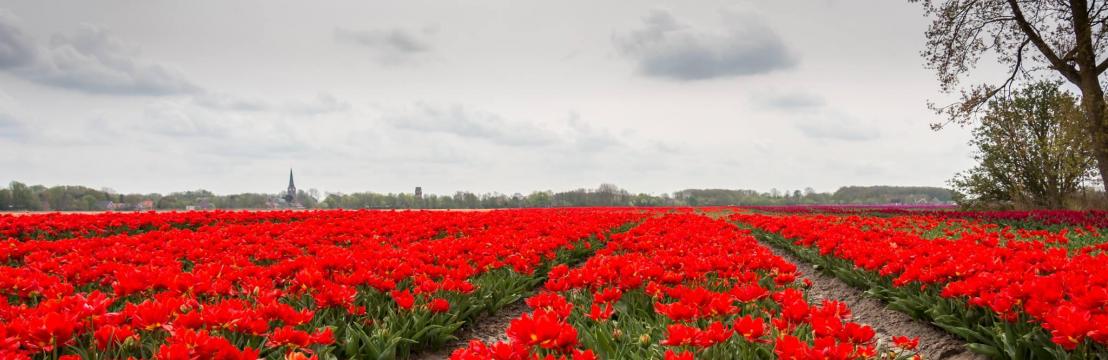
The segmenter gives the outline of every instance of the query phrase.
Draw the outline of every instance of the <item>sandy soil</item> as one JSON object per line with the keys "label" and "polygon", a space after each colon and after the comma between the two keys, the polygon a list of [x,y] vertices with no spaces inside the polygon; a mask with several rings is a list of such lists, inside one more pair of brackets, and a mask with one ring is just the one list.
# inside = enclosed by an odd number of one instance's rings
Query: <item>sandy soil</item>
{"label": "sandy soil", "polygon": [[441,349],[414,354],[410,359],[429,360],[448,359],[451,353],[458,348],[466,347],[470,340],[476,339],[488,344],[508,340],[506,333],[510,321],[517,318],[531,309],[521,300],[503,308],[494,315],[478,319],[473,322],[462,327],[456,335],[458,339],[447,344]]}
{"label": "sandy soil", "polygon": [[839,300],[847,304],[853,313],[853,321],[870,325],[876,331],[878,340],[891,345],[891,336],[920,337],[919,353],[926,359],[987,359],[967,349],[964,341],[935,326],[916,320],[903,313],[888,309],[882,301],[864,296],[862,291],[849,285],[834,277],[821,274],[809,264],[798,259],[785,251],[763,243],[777,255],[797,265],[798,271],[814,283],[810,290],[811,302],[819,304],[825,299]]}

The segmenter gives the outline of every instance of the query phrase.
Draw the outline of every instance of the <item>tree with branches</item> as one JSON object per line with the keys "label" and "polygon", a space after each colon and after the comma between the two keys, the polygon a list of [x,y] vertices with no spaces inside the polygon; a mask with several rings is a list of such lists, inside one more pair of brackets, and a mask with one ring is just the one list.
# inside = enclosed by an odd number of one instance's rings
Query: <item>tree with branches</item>
{"label": "tree with branches", "polygon": [[1094,171],[1087,138],[1081,126],[1083,116],[1075,97],[1068,92],[1059,89],[1058,84],[1050,81],[1041,81],[1019,89],[1011,96],[990,100],[980,121],[980,125],[974,129],[972,144],[976,149],[977,166],[970,170],[956,175],[950,182],[958,195],[959,203],[973,207],[1007,205],[1019,208],[1065,208],[1073,205],[1076,196]]}
{"label": "tree with branches", "polygon": [[[1103,185],[1108,191],[1108,123],[1103,86],[1098,79],[1108,68],[1108,1],[1084,0],[908,0],[922,4],[926,15],[933,20],[926,33],[927,47],[922,53],[928,66],[936,71],[942,90],[948,93],[960,90],[960,100],[947,106],[930,106],[946,118],[946,122],[933,126],[939,128],[948,123],[968,124],[979,117],[979,111],[995,97],[1008,95],[1016,82],[1027,80],[1044,73],[1053,76],[1059,76],[1079,89],[1083,114],[1083,128],[1087,131]],[[961,87],[960,80],[974,69],[981,56],[990,52],[994,52],[1001,63],[1008,66],[1008,76],[999,82]]]}

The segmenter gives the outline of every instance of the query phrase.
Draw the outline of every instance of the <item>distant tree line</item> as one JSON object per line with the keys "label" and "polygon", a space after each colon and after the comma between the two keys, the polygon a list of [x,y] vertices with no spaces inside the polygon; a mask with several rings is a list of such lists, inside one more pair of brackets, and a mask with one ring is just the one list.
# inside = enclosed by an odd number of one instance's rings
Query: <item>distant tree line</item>
{"label": "distant tree line", "polygon": [[899,203],[949,202],[953,201],[953,193],[949,189],[934,187],[875,186],[848,186],[839,188],[833,195],[831,203]]}
{"label": "distant tree line", "polygon": [[952,193],[947,189],[932,187],[870,186],[848,186],[840,188],[833,193],[819,193],[808,187],[803,190],[782,191],[775,189],[762,193],[752,190],[700,189],[691,189],[679,191],[674,194],[674,199],[683,204],[695,206],[728,205],[800,205],[823,204],[906,204],[929,203],[947,203],[952,201]]}
{"label": "distant tree line", "polygon": [[[169,193],[164,195],[156,193],[142,194],[120,194],[111,189],[95,189],[83,186],[56,186],[28,185],[18,182],[11,182],[7,188],[0,188],[0,211],[92,211],[115,210],[184,210],[189,208],[204,209],[261,209],[275,207],[278,203],[276,194],[247,193],[227,195],[217,195],[205,190],[199,190]],[[317,208],[318,202],[311,192],[298,191],[299,202],[306,208]]]}
{"label": "distant tree line", "polygon": [[410,193],[390,194],[371,193],[329,194],[319,205],[324,208],[438,208],[443,209],[539,207],[624,206],[709,206],[835,204],[891,204],[948,203],[952,201],[952,193],[946,189],[930,187],[860,186],[843,187],[834,193],[818,193],[809,187],[804,190],[782,191],[774,189],[768,192],[760,192],[752,190],[706,189],[687,189],[668,194],[657,195],[641,193],[635,194],[611,184],[603,184],[595,189],[580,188],[575,190],[558,192],[550,191],[536,191],[526,195],[519,193],[512,194],[492,193],[477,194],[470,192],[460,191],[450,195],[426,195],[419,199]]}
{"label": "distant tree line", "polygon": [[[857,186],[842,187],[833,193],[819,193],[811,189],[784,191],[773,189],[768,192],[749,190],[705,189],[687,189],[668,194],[657,195],[641,193],[635,194],[612,184],[603,184],[594,189],[583,188],[567,191],[536,191],[529,194],[476,193],[460,191],[450,195],[426,194],[418,198],[412,193],[332,193],[321,196],[317,190],[298,191],[297,204],[308,209],[390,209],[394,208],[473,209],[540,207],[625,206],[712,206],[759,205],[937,203],[951,201],[950,190],[935,187]],[[288,207],[279,200],[280,194],[249,193],[220,195],[204,190],[177,192],[166,194],[121,194],[109,189],[97,189],[81,186],[56,186],[50,187],[13,182],[6,188],[0,188],[0,211],[99,211],[106,210],[129,211],[202,209],[259,209]]]}

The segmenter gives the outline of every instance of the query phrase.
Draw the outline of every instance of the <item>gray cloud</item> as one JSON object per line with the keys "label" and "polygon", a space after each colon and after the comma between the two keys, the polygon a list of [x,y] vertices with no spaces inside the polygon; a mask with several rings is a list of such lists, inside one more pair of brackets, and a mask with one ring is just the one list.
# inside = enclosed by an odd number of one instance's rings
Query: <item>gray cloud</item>
{"label": "gray cloud", "polygon": [[339,27],[334,29],[334,38],[340,42],[359,45],[370,49],[374,54],[376,61],[384,65],[395,65],[411,63],[419,60],[421,56],[433,50],[428,37],[437,31],[433,28],[426,28],[418,32],[400,28],[365,30],[352,30]]}
{"label": "gray cloud", "polygon": [[13,14],[5,10],[0,10],[0,68],[24,79],[48,85],[84,92],[129,95],[162,95],[195,92],[200,88],[189,82],[179,70],[141,58],[138,49],[112,36],[105,30],[92,25],[84,24],[72,35],[55,34],[45,46],[36,44],[33,39],[22,31],[19,19]]}
{"label": "gray cloud", "polygon": [[0,69],[4,69],[20,67],[35,61],[36,49],[32,39],[21,30],[20,21],[15,15],[5,9],[0,9]]}
{"label": "gray cloud", "polygon": [[767,96],[759,96],[756,100],[764,107],[776,110],[793,111],[808,111],[823,108],[826,104],[823,98],[815,95],[805,93],[795,92],[793,93],[779,94]]}
{"label": "gray cloud", "polygon": [[555,143],[559,139],[551,132],[528,123],[508,121],[496,114],[468,109],[459,105],[444,107],[420,103],[413,112],[399,115],[386,115],[384,119],[388,123],[399,129],[430,133],[450,134],[458,137],[484,140],[496,144],[512,146],[543,146]]}
{"label": "gray cloud", "polygon": [[218,110],[242,112],[253,112],[268,111],[272,110],[274,106],[265,100],[254,98],[241,97],[224,93],[215,93],[209,92],[192,97],[192,101],[197,105],[214,110]]}
{"label": "gray cloud", "polygon": [[805,135],[812,138],[837,140],[846,141],[861,141],[872,140],[878,138],[880,134],[876,127],[872,124],[865,123],[854,117],[834,111],[826,111],[814,116],[807,117],[796,123],[796,127]]}
{"label": "gray cloud", "polygon": [[703,32],[682,23],[666,10],[655,10],[643,19],[642,27],[623,34],[616,34],[613,38],[616,48],[626,57],[636,62],[640,72],[648,76],[684,81],[761,74],[793,67],[797,61],[777,34],[760,20],[750,16],[733,19],[725,19],[728,24],[722,32]]}
{"label": "gray cloud", "polygon": [[14,117],[5,113],[0,113],[0,139],[22,140],[26,138],[28,130],[25,124],[19,121]]}
{"label": "gray cloud", "polygon": [[191,99],[194,104],[211,110],[238,112],[267,112],[284,113],[298,115],[317,115],[350,110],[351,106],[348,102],[340,99],[329,93],[320,93],[313,99],[306,101],[296,101],[272,102],[256,98],[242,97],[225,93],[209,93],[193,96]]}

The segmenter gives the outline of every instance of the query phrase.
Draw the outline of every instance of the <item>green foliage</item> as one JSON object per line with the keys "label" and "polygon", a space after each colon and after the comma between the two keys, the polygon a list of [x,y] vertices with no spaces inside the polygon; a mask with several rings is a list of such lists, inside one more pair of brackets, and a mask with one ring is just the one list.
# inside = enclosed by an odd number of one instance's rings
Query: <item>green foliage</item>
{"label": "green foliage", "polygon": [[[926,32],[927,46],[922,53],[928,67],[935,70],[944,93],[951,93],[961,87],[961,100],[946,106],[930,105],[938,113],[946,116],[949,122],[969,124],[977,118],[981,109],[998,96],[1003,96],[1013,85],[1033,80],[1043,75],[1066,81],[1080,91],[1082,115],[1078,121],[1085,130],[1077,135],[1089,142],[1103,188],[1108,193],[1108,120],[1108,107],[1102,82],[1108,63],[1104,51],[1108,46],[1108,11],[1104,11],[1108,3],[1101,1],[1064,1],[1028,0],[990,1],[962,0],[908,0],[923,4],[924,13],[933,20]],[[985,53],[992,62],[1008,67],[1008,74],[1002,82],[987,83],[963,88],[959,81],[966,79]],[[940,128],[945,124],[935,124],[933,128]]]}
{"label": "green foliage", "polygon": [[41,203],[37,201],[32,189],[26,185],[19,182],[13,182],[10,183],[8,191],[10,195],[8,207],[13,210],[41,210]]}
{"label": "green foliage", "polygon": [[1019,208],[1063,208],[1071,205],[1075,194],[1080,190],[1083,183],[1091,179],[1095,171],[1091,147],[1082,124],[1083,115],[1073,95],[1060,89],[1058,83],[1040,82],[1022,89],[1010,97],[990,101],[978,127],[974,131],[970,144],[976,148],[977,166],[954,177],[950,183],[959,194],[959,203],[969,207],[998,206],[1013,206]]}
{"label": "green foliage", "polygon": [[755,236],[772,245],[783,249],[827,274],[835,277],[852,286],[865,291],[866,295],[885,301],[890,309],[904,313],[918,320],[926,321],[950,333],[967,341],[967,349],[993,359],[1102,359],[1104,349],[1087,341],[1070,353],[1051,341],[1051,336],[1027,315],[1022,315],[1014,321],[1004,321],[986,308],[971,306],[966,298],[945,298],[940,295],[940,289],[936,287],[927,288],[918,283],[912,283],[901,287],[893,286],[893,277],[883,275],[856,267],[849,262],[829,255],[821,255],[818,250],[797,245],[782,235],[755,229]]}

